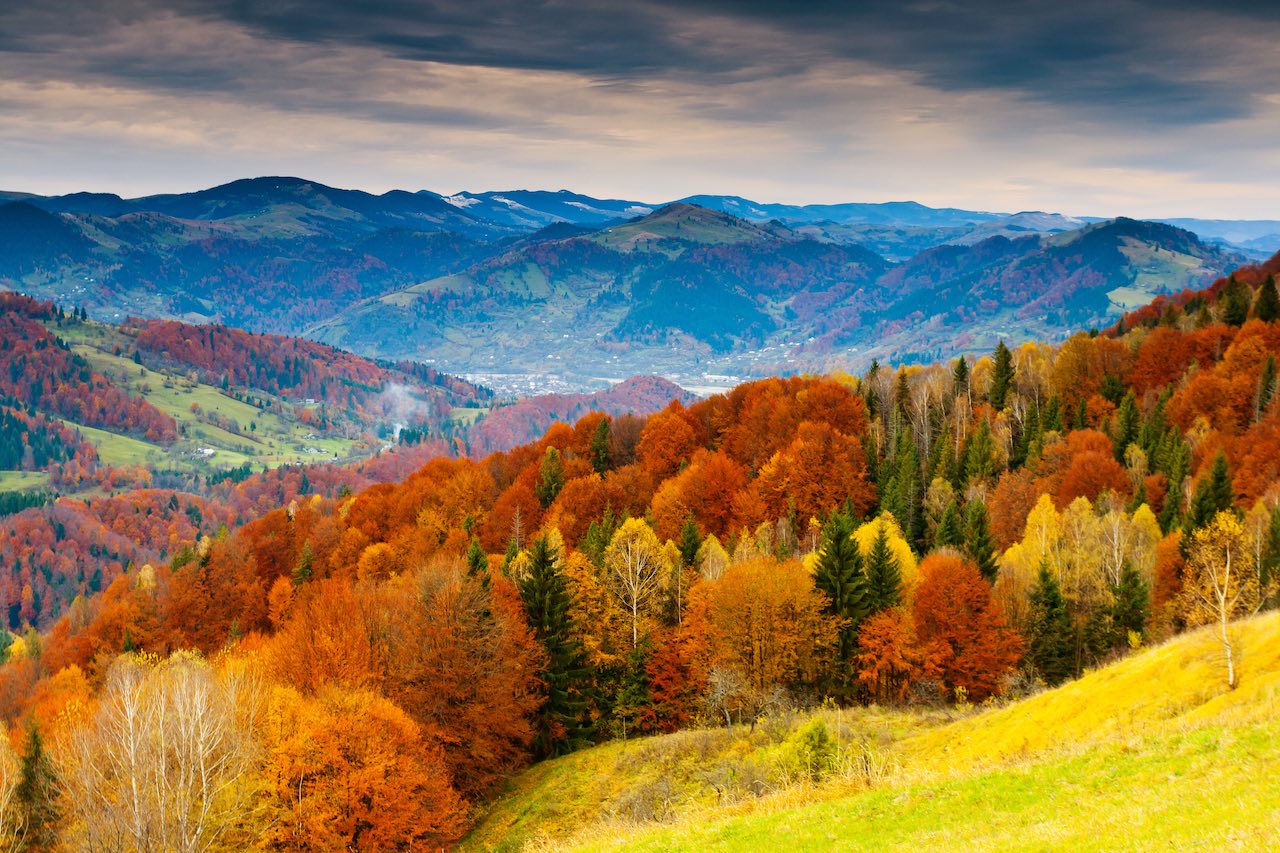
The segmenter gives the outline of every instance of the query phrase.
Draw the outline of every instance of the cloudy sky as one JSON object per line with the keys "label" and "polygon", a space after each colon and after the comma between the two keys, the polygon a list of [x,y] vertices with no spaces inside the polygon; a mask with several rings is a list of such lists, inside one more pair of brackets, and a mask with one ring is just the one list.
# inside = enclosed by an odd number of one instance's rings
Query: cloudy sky
{"label": "cloudy sky", "polygon": [[242,177],[283,173],[366,190],[568,188],[596,195],[658,201],[699,193],[739,194],[764,202],[915,201],[998,211],[1045,209],[1079,214],[1280,219],[1280,3],[1236,0],[883,0],[628,0],[64,0],[58,4],[0,0],[0,188],[52,193],[89,189],[131,195],[195,189]]}

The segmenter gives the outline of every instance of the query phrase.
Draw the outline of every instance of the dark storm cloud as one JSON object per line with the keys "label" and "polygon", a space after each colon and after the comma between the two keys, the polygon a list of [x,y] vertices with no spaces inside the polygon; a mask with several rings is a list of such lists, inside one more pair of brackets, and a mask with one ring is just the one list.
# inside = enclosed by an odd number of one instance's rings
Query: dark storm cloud
{"label": "dark storm cloud", "polygon": [[[366,48],[402,59],[494,68],[569,71],[617,81],[665,78],[699,81],[780,76],[838,60],[855,60],[914,75],[930,86],[950,92],[985,90],[1078,110],[1083,116],[1114,121],[1174,124],[1209,122],[1248,115],[1261,88],[1274,82],[1251,76],[1230,52],[1232,33],[1280,32],[1280,3],[1162,2],[1155,0],[1056,0],[845,2],[830,0],[634,0],[624,3],[591,0],[531,2],[516,0],[121,0],[74,1],[43,13],[35,3],[0,16],[0,51],[53,51],[66,36],[110,38],[110,29],[170,12],[208,21],[232,22],[273,41]],[[84,73],[179,89],[238,91],[253,87],[253,74],[269,70],[229,60],[210,66],[207,55],[173,59],[160,52],[165,61],[101,56],[83,63]],[[62,57],[74,69],[76,58]]]}
{"label": "dark storm cloud", "polygon": [[[793,73],[831,60],[849,59],[916,74],[927,84],[946,91],[995,90],[1045,103],[1072,107],[1089,116],[1164,124],[1209,122],[1248,115],[1259,89],[1274,82],[1246,74],[1247,64],[1232,65],[1231,36],[1280,29],[1280,3],[1158,1],[1154,0],[1044,0],[969,2],[934,0],[872,2],[728,0],[521,2],[509,0],[298,0],[185,0],[165,5],[198,16],[235,22],[274,39],[340,46],[367,46],[404,59],[505,68],[572,71],[608,78],[672,77],[692,80]],[[99,4],[99,18],[138,16],[139,1]]]}

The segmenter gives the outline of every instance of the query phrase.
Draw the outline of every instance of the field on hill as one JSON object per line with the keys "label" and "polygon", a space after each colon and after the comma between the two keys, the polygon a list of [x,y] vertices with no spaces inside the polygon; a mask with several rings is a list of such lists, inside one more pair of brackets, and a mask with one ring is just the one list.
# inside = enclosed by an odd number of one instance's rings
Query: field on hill
{"label": "field on hill", "polygon": [[[512,781],[463,844],[463,850],[758,850],[783,838],[791,849],[1129,849],[1163,847],[1264,849],[1280,830],[1280,778],[1270,769],[1280,749],[1280,613],[1269,613],[1236,626],[1247,660],[1239,689],[1225,690],[1216,640],[1204,630],[1180,637],[1062,686],[1002,707],[937,711],[868,709],[785,715],[748,727],[703,729],[609,744],[535,766]],[[825,731],[831,742],[823,748],[813,732]]]}

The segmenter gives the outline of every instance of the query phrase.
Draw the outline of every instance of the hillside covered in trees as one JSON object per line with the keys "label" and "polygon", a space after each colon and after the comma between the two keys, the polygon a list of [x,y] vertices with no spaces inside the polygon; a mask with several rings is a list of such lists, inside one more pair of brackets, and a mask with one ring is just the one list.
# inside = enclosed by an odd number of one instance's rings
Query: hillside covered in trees
{"label": "hillside covered in trees", "polygon": [[[983,357],[925,366],[874,365],[862,376],[768,378],[637,420],[592,411],[528,444],[480,458],[437,457],[400,482],[308,481],[310,473],[259,475],[225,488],[256,508],[247,524],[194,525],[134,556],[110,550],[119,571],[96,580],[64,572],[55,588],[46,556],[20,564],[7,592],[11,631],[0,681],[0,710],[14,731],[4,832],[87,847],[161,844],[282,849],[386,848],[451,844],[462,836],[496,785],[527,764],[616,737],[762,721],[791,706],[965,706],[1029,695],[1193,627],[1212,625],[1214,660],[1203,690],[1228,690],[1248,678],[1234,622],[1274,603],[1280,546],[1277,259],[1134,312],[1103,333],[1081,333],[1060,344],[1002,342]],[[73,598],[64,610],[37,610],[40,580]],[[169,731],[131,750],[118,733]],[[156,494],[193,518],[209,508]],[[145,514],[123,512],[120,526],[145,526]]]}

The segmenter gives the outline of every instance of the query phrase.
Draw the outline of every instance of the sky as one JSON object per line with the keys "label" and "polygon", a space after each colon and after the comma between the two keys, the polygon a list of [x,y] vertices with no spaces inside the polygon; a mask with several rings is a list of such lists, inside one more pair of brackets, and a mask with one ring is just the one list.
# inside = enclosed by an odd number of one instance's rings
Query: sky
{"label": "sky", "polygon": [[88,190],[133,195],[194,190],[244,177],[287,174],[365,190],[565,188],[597,196],[660,202],[699,193],[739,195],[765,202],[812,203],[901,200],[992,211],[1042,210],[1101,216],[1280,218],[1280,2],[1172,0],[784,0],[212,0],[0,0],[0,188],[49,194]]}

